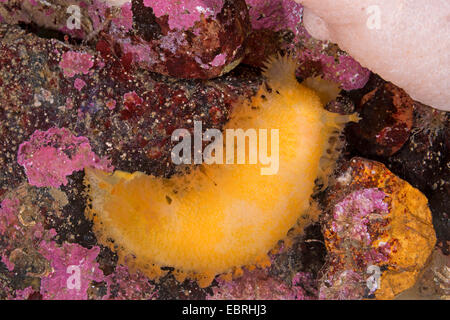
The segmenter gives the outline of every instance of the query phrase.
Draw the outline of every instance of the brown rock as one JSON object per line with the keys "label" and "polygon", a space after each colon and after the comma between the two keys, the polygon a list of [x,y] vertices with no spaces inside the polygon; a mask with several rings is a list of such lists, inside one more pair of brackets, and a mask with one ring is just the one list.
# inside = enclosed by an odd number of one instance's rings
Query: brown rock
{"label": "brown rock", "polygon": [[[179,24],[171,21],[171,16],[177,14],[170,12],[165,15],[157,17],[151,7],[146,7],[142,0],[133,0],[133,9],[136,32],[130,40],[120,41],[124,53],[135,52],[136,46],[142,46],[144,51],[142,55],[136,54],[141,59],[140,65],[152,71],[178,78],[193,79],[208,79],[217,77],[228,72],[238,65],[245,53],[243,44],[250,30],[250,25],[247,8],[244,0],[224,0],[222,10],[216,15],[203,16],[199,19],[192,22],[192,26]],[[149,59],[144,58],[143,54],[150,57]],[[203,8],[207,11],[212,8]],[[189,15],[185,18],[189,20]]]}
{"label": "brown rock", "polygon": [[383,80],[377,76],[373,76],[365,88],[351,92],[349,95],[355,103],[356,109],[362,119],[358,123],[350,124],[347,130],[347,137],[350,144],[362,154],[366,156],[380,156],[387,157],[392,155],[399,151],[408,139],[413,123],[413,112],[414,102],[405,91],[389,82]]}

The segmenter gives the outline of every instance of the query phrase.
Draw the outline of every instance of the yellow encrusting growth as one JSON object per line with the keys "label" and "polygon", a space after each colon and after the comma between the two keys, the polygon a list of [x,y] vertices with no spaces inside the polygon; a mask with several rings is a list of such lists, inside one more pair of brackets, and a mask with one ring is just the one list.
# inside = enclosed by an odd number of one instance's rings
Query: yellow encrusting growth
{"label": "yellow encrusting growth", "polygon": [[267,265],[269,261],[267,253],[274,248],[280,240],[286,239],[289,230],[296,226],[308,208],[310,197],[314,190],[316,178],[325,176],[336,155],[325,152],[330,148],[329,140],[336,137],[346,121],[353,120],[355,116],[342,116],[325,111],[319,97],[310,89],[298,83],[295,77],[296,64],[288,57],[278,57],[270,61],[265,72],[267,84],[262,86],[258,94],[251,102],[236,106],[226,128],[279,129],[279,169],[276,175],[261,175],[262,164],[204,165],[194,168],[189,174],[173,176],[169,179],[153,177],[139,172],[133,174],[117,171],[113,175],[93,169],[86,169],[86,180],[89,185],[92,209],[88,212],[100,241],[116,249],[121,258],[132,257],[129,261],[155,279],[165,273],[159,268],[167,266],[175,268],[175,275],[181,280],[187,277],[197,279],[202,286],[208,285],[217,274],[238,272],[242,266]]}

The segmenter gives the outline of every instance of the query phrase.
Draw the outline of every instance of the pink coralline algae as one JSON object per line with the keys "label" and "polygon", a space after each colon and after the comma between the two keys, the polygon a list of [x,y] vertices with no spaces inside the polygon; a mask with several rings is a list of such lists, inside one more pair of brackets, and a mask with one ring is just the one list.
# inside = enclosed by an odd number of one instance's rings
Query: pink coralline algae
{"label": "pink coralline algae", "polygon": [[94,0],[87,10],[95,33],[101,32],[96,48],[107,56],[110,48],[114,48],[114,54],[125,60],[125,71],[129,71],[130,67],[136,66],[173,77],[187,79],[197,78],[202,79],[212,79],[230,71],[238,65],[245,55],[244,41],[250,30],[250,21],[245,0],[185,0],[181,1],[139,0],[123,4],[120,10],[110,8],[112,4]]}
{"label": "pink coralline algae", "polygon": [[125,92],[123,99],[124,97],[124,104],[129,110],[133,110],[135,106],[139,106],[143,103],[143,99],[138,96],[134,91],[126,93]]}
{"label": "pink coralline algae", "polygon": [[320,290],[319,298],[324,299],[359,299],[367,294],[371,294],[377,289],[375,285],[369,292],[366,283],[370,275],[367,271],[368,266],[381,264],[388,261],[391,248],[390,243],[375,245],[376,238],[371,230],[375,224],[384,225],[385,216],[389,213],[389,205],[384,200],[387,196],[384,192],[376,188],[355,190],[334,206],[333,217],[330,227],[326,232],[328,241],[335,252],[347,252],[352,255],[352,263],[346,262],[345,257],[338,256],[331,256],[332,264],[339,267],[332,268],[327,272]]}
{"label": "pink coralline algae", "polygon": [[[40,246],[43,242],[52,242],[56,235],[55,229],[45,229],[43,225],[42,208],[37,205],[37,199],[32,196],[36,190],[25,184],[13,192],[8,193],[0,204],[0,237],[2,241],[2,245],[0,248],[0,264],[4,264],[9,274],[17,274],[17,272],[24,272],[25,277],[29,279],[44,276],[49,270],[48,263],[37,251]],[[24,287],[24,290],[16,290],[8,293],[8,299],[27,299],[33,293],[33,289],[29,287]],[[36,291],[39,291],[39,286],[34,283],[33,286]]]}
{"label": "pink coralline algae", "polygon": [[368,81],[371,73],[368,69],[362,67],[358,62],[348,55],[342,54],[337,59],[333,56],[324,53],[318,54],[314,54],[309,51],[305,51],[301,57],[301,61],[315,61],[320,62],[325,79],[339,83],[344,90],[353,90],[363,88]]}
{"label": "pink coralline algae", "polygon": [[167,50],[174,54],[175,54],[179,47],[187,44],[186,40],[186,36],[185,33],[175,30],[177,31],[171,31],[167,33],[167,35],[161,38],[161,42],[160,47],[165,50]]}
{"label": "pink coralline algae", "polygon": [[300,77],[304,78],[318,75],[337,83],[345,90],[352,90],[362,88],[368,81],[370,74],[369,70],[361,66],[358,62],[341,50],[335,45],[328,42],[316,40],[309,35],[303,24],[303,6],[291,0],[247,0],[253,32],[249,37],[247,43],[249,53],[245,59],[246,63],[261,67],[266,59],[280,50],[285,50],[298,59],[301,65]]}
{"label": "pink coralline algae", "polygon": [[[40,282],[34,283],[32,287],[26,287],[22,290],[16,290],[7,293],[9,299],[23,300],[36,298],[49,300],[58,299],[66,300],[93,299],[155,299],[158,293],[149,279],[140,272],[131,273],[126,266],[118,265],[113,273],[105,276],[98,262],[100,249],[97,245],[89,249],[78,244],[65,242],[59,245],[55,240],[58,233],[53,229],[46,230],[43,226],[41,212],[45,207],[32,207],[36,200],[29,192],[34,193],[36,189],[26,185],[24,189],[8,195],[0,204],[0,234],[3,244],[0,248],[0,264],[4,265],[10,274],[27,269],[26,277],[40,279]],[[106,290],[95,290],[96,286],[103,288]],[[30,216],[35,217],[30,220]]]}
{"label": "pink coralline algae", "polygon": [[119,300],[151,300],[157,298],[158,294],[154,285],[150,283],[149,279],[140,272],[130,273],[128,267],[123,265],[118,265],[113,273],[104,278],[108,286],[108,292],[102,299]]}
{"label": "pink coralline algae", "polygon": [[227,54],[223,53],[216,56],[209,64],[215,67],[217,67],[225,64],[226,60]]}
{"label": "pink coralline algae", "polygon": [[87,83],[83,80],[78,78],[76,79],[75,79],[74,83],[74,87],[79,91],[81,91],[86,84]]}
{"label": "pink coralline algae", "polygon": [[214,295],[207,298],[213,300],[300,300],[308,300],[313,299],[316,292],[313,284],[314,282],[312,275],[308,273],[297,273],[293,278],[290,285],[271,276],[264,270],[257,269],[252,271],[244,271],[244,274],[239,278],[230,282],[219,279],[219,287],[213,288]]}
{"label": "pink coralline algae", "polygon": [[112,99],[111,99],[107,101],[106,106],[107,106],[109,110],[113,110],[116,106],[116,100]]}
{"label": "pink coralline algae", "polygon": [[34,293],[34,291],[32,287],[30,286],[22,290],[16,290],[15,295],[14,301],[15,300],[26,300],[30,298],[30,295]]}
{"label": "pink coralline algae", "polygon": [[[26,223],[20,220],[19,215],[22,213],[32,209],[28,204],[26,206],[19,199],[7,197],[0,203],[0,236],[6,237],[4,238],[8,240],[8,243],[20,243],[30,240],[37,243],[42,239],[52,239],[55,235],[55,229],[45,230],[44,229],[41,222],[35,222],[31,223],[26,227],[20,227]],[[0,248],[1,261],[13,268],[13,263],[6,257],[4,249],[12,249],[6,245]]]}
{"label": "pink coralline algae", "polygon": [[365,294],[365,284],[367,280],[359,273],[352,270],[340,270],[340,272],[336,272],[331,275],[324,281],[324,285],[320,288],[319,299],[324,300],[360,300]]}
{"label": "pink coralline algae", "polygon": [[361,299],[365,298],[392,299],[401,292],[413,286],[431,254],[436,242],[435,232],[432,222],[432,217],[426,197],[418,190],[392,173],[382,163],[356,157],[345,164],[334,185],[330,185],[330,190],[327,196],[327,205],[322,219],[324,240],[328,253],[320,287],[320,299]]}
{"label": "pink coralline algae", "polygon": [[303,25],[299,30],[296,54],[301,64],[305,66],[310,65],[316,66],[320,70],[315,70],[312,75],[317,75],[317,73],[326,79],[338,83],[345,91],[359,89],[365,86],[368,81],[371,74],[370,70],[363,67],[353,58],[338,48],[337,45],[324,41],[317,40],[311,37]]}
{"label": "pink coralline algae", "polygon": [[29,141],[24,142],[19,146],[18,157],[18,163],[24,167],[30,184],[39,187],[53,187],[57,188],[68,183],[67,176],[86,167],[92,167],[110,171],[113,169],[108,160],[99,158],[92,150],[87,138],[82,136],[76,137],[66,128],[52,128],[44,132],[39,130],[34,132]]}
{"label": "pink coralline algae", "polygon": [[11,199],[5,198],[1,204],[0,211],[0,235],[5,234],[6,231],[8,227],[14,225],[14,224],[17,220],[17,218],[15,212],[17,211],[18,207],[20,204],[18,199]]}
{"label": "pink coralline algae", "polygon": [[253,29],[257,30],[260,29],[270,29],[274,31],[278,31],[286,29],[292,31],[296,36],[298,33],[298,29],[299,25],[302,20],[303,10],[303,6],[291,0],[245,0],[249,8],[249,13]]}
{"label": "pink coralline algae", "polygon": [[129,31],[133,26],[133,22],[132,3],[130,2],[126,2],[128,3],[123,4],[121,8],[121,12],[119,16],[115,18],[112,19],[114,26],[121,28],[125,31]]}
{"label": "pink coralline algae", "polygon": [[93,58],[90,54],[72,51],[68,51],[63,53],[61,60],[59,64],[63,71],[65,76],[70,78],[78,74],[88,74],[90,69],[94,66]]}
{"label": "pink coralline algae", "polygon": [[203,14],[206,18],[213,15],[213,17],[220,13],[224,4],[224,0],[181,0],[177,1],[157,0],[143,0],[144,6],[152,8],[155,15],[157,18],[168,15],[168,22],[170,29],[177,29],[181,30],[188,29],[194,26],[195,22],[199,21]]}
{"label": "pink coralline algae", "polygon": [[57,246],[55,242],[42,242],[40,249],[40,253],[51,263],[52,273],[41,279],[41,292],[43,299],[70,300],[84,300],[88,298],[87,291],[92,281],[96,281],[100,282],[104,280],[104,276],[96,260],[100,250],[99,246],[88,249],[76,244],[64,243],[62,247]]}
{"label": "pink coralline algae", "polygon": [[9,260],[8,256],[5,254],[3,254],[2,256],[1,254],[0,261],[4,263],[6,267],[9,271],[13,271],[15,267],[15,264]]}
{"label": "pink coralline algae", "polygon": [[106,11],[109,7],[107,3],[103,1],[99,0],[93,0],[91,5],[88,8],[88,12],[90,19],[91,19],[94,30],[99,30],[101,27],[106,14]]}
{"label": "pink coralline algae", "polygon": [[[107,11],[111,8],[112,4],[105,1],[97,0],[93,0],[91,5],[89,5],[88,10],[89,17],[91,18],[94,30],[99,31],[103,27],[103,23],[107,15]],[[131,1],[123,4],[120,8],[120,12],[114,15],[111,20],[113,28],[122,31],[126,32],[133,28],[133,20],[132,5]]]}
{"label": "pink coralline algae", "polygon": [[368,224],[376,218],[388,213],[388,204],[383,201],[386,196],[386,194],[378,189],[370,188],[355,191],[335,206],[334,215],[332,225],[332,231],[337,233],[337,235],[341,237],[346,236],[367,245],[371,245],[371,237],[368,231]]}
{"label": "pink coralline algae", "polygon": [[311,65],[319,69],[317,70],[309,70],[312,74],[305,73],[307,76],[319,74],[326,79],[338,83],[345,90],[352,90],[359,89],[365,86],[368,81],[371,74],[370,70],[363,67],[354,59],[346,53],[338,48],[337,45],[324,41],[320,41],[311,37],[304,26],[302,24],[296,37],[296,47],[295,52],[304,70],[309,68],[305,66]]}

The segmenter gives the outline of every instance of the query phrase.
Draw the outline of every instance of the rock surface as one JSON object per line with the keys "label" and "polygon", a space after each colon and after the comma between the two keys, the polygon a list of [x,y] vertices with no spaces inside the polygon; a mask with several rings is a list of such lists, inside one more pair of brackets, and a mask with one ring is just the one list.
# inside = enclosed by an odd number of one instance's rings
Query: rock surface
{"label": "rock surface", "polygon": [[348,94],[355,103],[355,109],[362,119],[357,124],[350,124],[347,130],[347,136],[349,143],[357,149],[360,154],[367,156],[380,156],[387,157],[392,155],[399,151],[408,140],[413,124],[414,118],[413,114],[414,106],[414,102],[402,89],[397,87],[391,83],[383,80],[374,74],[367,85],[362,89],[353,91]]}
{"label": "rock surface", "polygon": [[[121,1],[116,8],[97,0],[69,1],[81,6],[81,29],[67,29],[67,0],[54,0],[51,8],[46,1],[0,0],[0,21],[9,23],[0,28],[0,299],[45,299],[56,298],[121,299],[288,298],[292,299],[339,298],[390,298],[412,285],[433,245],[434,236],[425,198],[415,187],[428,197],[438,241],[432,269],[424,272],[441,280],[419,280],[418,285],[432,282],[439,285],[438,296],[445,297],[446,270],[443,266],[447,258],[450,229],[448,214],[450,196],[449,115],[414,102],[400,89],[373,75],[368,83],[370,72],[333,44],[312,39],[302,24],[303,7],[289,0],[201,1],[203,10],[191,10],[200,1],[186,0],[170,6],[168,1]],[[117,255],[98,244],[90,222],[84,218],[85,202],[82,167],[96,165],[169,177],[178,170],[170,161],[171,133],[176,128],[193,129],[193,120],[200,120],[210,128],[222,129],[235,102],[252,96],[263,80],[258,70],[238,63],[242,60],[248,65],[261,67],[265,59],[280,50],[295,55],[301,63],[298,78],[320,75],[339,84],[345,92],[327,105],[328,110],[345,114],[359,111],[363,120],[345,133],[350,144],[344,151],[343,161],[354,156],[366,156],[385,163],[392,172],[377,162],[356,158],[340,173],[337,185],[327,193],[322,233],[318,224],[312,226],[288,248],[272,256],[272,265],[269,269],[246,271],[243,277],[229,281],[218,279],[209,287],[201,290],[195,282],[180,283],[170,274],[157,283],[117,263]],[[71,264],[86,271],[78,295],[66,290],[70,273],[63,274]],[[380,286],[373,287],[376,268],[368,269],[371,265],[381,268]],[[326,248],[329,252],[323,274],[319,273],[325,261]],[[180,3],[191,9],[186,12],[179,11]],[[190,81],[177,78],[201,78]]]}
{"label": "rock surface", "polygon": [[347,168],[337,179],[328,199],[328,215],[324,216],[324,233],[326,246],[329,253],[319,295],[322,299],[360,299],[366,297],[375,297],[379,299],[391,299],[401,292],[413,286],[435,245],[436,239],[427,199],[422,193],[394,175],[381,163],[361,158],[354,158],[348,163]]}
{"label": "rock surface", "polygon": [[[234,69],[244,57],[245,52],[244,41],[250,31],[250,23],[246,4],[244,0],[217,0],[201,1],[197,0],[165,1],[131,0],[114,7],[111,2],[99,0],[79,0],[75,1],[57,0],[52,5],[48,2],[7,0],[0,3],[0,15],[9,24],[25,24],[53,30],[95,44],[99,41],[107,41],[114,50],[114,54],[151,71],[178,78],[193,79],[209,79],[217,77]],[[74,24],[78,18],[78,25]]]}

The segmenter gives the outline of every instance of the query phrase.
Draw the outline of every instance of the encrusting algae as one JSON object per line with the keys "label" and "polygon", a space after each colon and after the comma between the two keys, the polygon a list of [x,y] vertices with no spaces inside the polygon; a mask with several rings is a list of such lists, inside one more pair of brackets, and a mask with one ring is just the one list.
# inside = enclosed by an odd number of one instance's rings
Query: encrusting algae
{"label": "encrusting algae", "polygon": [[[347,121],[357,121],[357,115],[344,116],[328,112],[324,109],[320,97],[314,91],[299,83],[295,77],[296,64],[290,57],[279,57],[270,60],[265,71],[267,82],[263,84],[255,98],[235,107],[226,128],[243,129],[279,129],[279,171],[273,175],[261,175],[262,164],[217,164],[196,166],[189,174],[175,175],[169,179],[156,177],[139,172],[131,173],[116,171],[112,174],[95,169],[86,169],[86,182],[89,186],[91,202],[87,214],[94,222],[94,229],[100,242],[113,248],[125,262],[146,272],[148,276],[155,279],[165,274],[161,267],[172,267],[178,280],[182,280],[187,277],[198,280],[200,286],[208,286],[217,274],[239,274],[243,267],[263,266],[269,264],[268,253],[275,248],[280,240],[288,240],[288,231],[309,222],[307,213],[317,177],[325,182],[336,157],[334,142]],[[238,145],[234,148],[246,148]]]}

